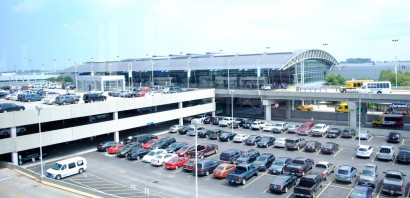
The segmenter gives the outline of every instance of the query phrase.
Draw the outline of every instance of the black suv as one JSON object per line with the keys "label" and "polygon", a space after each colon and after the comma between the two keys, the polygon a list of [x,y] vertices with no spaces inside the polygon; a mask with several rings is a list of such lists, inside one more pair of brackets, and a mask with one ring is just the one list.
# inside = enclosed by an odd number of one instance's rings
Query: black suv
{"label": "black suv", "polygon": [[342,137],[345,138],[351,138],[356,136],[356,130],[352,128],[346,128],[344,129],[343,129],[342,133]]}
{"label": "black suv", "polygon": [[177,142],[170,144],[168,148],[165,150],[169,153],[173,153],[175,152],[184,146],[187,145],[187,142]]}
{"label": "black suv", "polygon": [[258,142],[257,146],[260,148],[266,147],[267,149],[268,147],[273,145],[275,141],[275,138],[273,137],[262,137],[262,139]]}
{"label": "black suv", "polygon": [[148,134],[141,134],[143,135],[139,135],[132,137],[132,142],[135,142],[146,143],[150,140],[153,139],[157,139],[158,137],[154,135]]}
{"label": "black suv", "polygon": [[243,120],[242,127],[246,129],[250,129],[251,126],[254,121],[257,121],[254,119],[245,119],[247,120]]}
{"label": "black suv", "polygon": [[410,163],[410,147],[405,146],[401,146],[400,148],[399,146],[399,151],[397,155],[397,161],[403,163]]}
{"label": "black suv", "polygon": [[262,137],[258,135],[253,135],[249,136],[245,141],[245,144],[248,145],[256,145],[260,142],[258,141],[261,141]]}
{"label": "black suv", "polygon": [[[219,166],[222,162],[217,160],[200,160],[197,165],[198,169],[197,172],[198,176],[208,176],[208,175],[213,173],[214,169]],[[195,172],[192,173],[195,174]]]}
{"label": "black suv", "polygon": [[55,103],[59,105],[73,104],[77,104],[79,101],[75,96],[69,95],[66,95],[62,96],[57,96],[55,100]]}
{"label": "black suv", "polygon": [[220,154],[220,160],[226,162],[231,163],[235,163],[237,158],[239,158],[242,153],[242,151],[238,149],[230,149],[225,151]]}
{"label": "black suv", "polygon": [[387,137],[386,142],[399,143],[400,143],[401,139],[401,134],[399,132],[395,132],[393,131],[389,133]]}
{"label": "black suv", "polygon": [[89,94],[84,94],[83,97],[83,101],[86,103],[91,103],[97,101],[104,101],[108,98],[107,97],[102,95],[102,93],[93,93]]}
{"label": "black suv", "polygon": [[166,149],[170,144],[171,146],[171,144],[176,142],[176,139],[173,137],[165,137],[160,139],[149,147],[152,149],[157,149],[155,148],[162,149]]}
{"label": "black suv", "polygon": [[237,164],[244,163],[251,163],[255,161],[260,155],[260,152],[254,149],[251,149],[247,151],[244,151],[236,161]]}
{"label": "black suv", "polygon": [[1,104],[0,105],[0,113],[15,111],[25,110],[25,107],[23,106],[17,105],[13,103],[3,103]]}

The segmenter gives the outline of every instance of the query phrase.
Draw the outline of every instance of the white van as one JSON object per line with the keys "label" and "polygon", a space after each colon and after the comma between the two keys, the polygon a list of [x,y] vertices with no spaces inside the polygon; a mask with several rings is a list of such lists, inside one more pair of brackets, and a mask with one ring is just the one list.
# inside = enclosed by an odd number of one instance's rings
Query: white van
{"label": "white van", "polygon": [[78,173],[81,174],[87,169],[87,162],[85,158],[79,157],[75,157],[73,158],[72,158],[56,162],[52,167],[47,170],[47,177],[55,178],[55,179],[59,180],[62,178],[70,176]]}

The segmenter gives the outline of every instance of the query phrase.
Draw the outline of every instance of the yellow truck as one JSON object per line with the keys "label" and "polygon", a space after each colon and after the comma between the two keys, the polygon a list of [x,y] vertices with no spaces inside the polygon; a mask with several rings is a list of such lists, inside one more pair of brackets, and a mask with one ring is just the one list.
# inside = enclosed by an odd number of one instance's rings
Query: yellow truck
{"label": "yellow truck", "polygon": [[348,105],[347,103],[341,103],[336,109],[337,112],[342,113],[348,113],[349,112]]}

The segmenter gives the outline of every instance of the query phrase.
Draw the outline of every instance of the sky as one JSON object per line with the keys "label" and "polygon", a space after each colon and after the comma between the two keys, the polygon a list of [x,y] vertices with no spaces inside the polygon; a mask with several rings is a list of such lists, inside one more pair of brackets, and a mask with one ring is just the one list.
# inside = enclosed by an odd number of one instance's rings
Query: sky
{"label": "sky", "polygon": [[[70,65],[90,61],[115,61],[119,59],[138,58],[175,54],[216,52],[231,53],[262,52],[268,50],[274,52],[288,52],[303,49],[319,49],[327,51],[339,61],[343,61],[348,58],[370,58],[375,61],[393,61],[396,54],[398,60],[410,60],[410,0],[248,0],[92,0],[8,0],[0,2],[0,71],[40,69],[44,66],[46,70],[63,69]],[[398,38],[398,42],[391,41]]]}

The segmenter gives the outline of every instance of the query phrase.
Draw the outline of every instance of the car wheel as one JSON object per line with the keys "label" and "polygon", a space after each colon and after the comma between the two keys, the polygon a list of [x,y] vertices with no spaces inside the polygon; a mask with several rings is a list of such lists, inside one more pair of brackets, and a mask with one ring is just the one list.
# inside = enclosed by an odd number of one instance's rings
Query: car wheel
{"label": "car wheel", "polygon": [[61,175],[57,175],[55,178],[55,179],[60,180],[61,179]]}
{"label": "car wheel", "polygon": [[3,112],[5,113],[9,111],[5,110]]}
{"label": "car wheel", "polygon": [[288,191],[288,187],[285,188],[285,193],[289,192]]}
{"label": "car wheel", "polygon": [[27,102],[31,102],[30,98],[28,101],[27,99]]}
{"label": "car wheel", "polygon": [[140,158],[140,156],[137,156],[136,159],[139,160]]}
{"label": "car wheel", "polygon": [[245,185],[246,183],[246,179],[243,179],[242,184]]}
{"label": "car wheel", "polygon": [[200,157],[200,159],[204,159],[204,155],[202,154]]}
{"label": "car wheel", "polygon": [[218,149],[215,149],[215,154],[217,154],[218,153]]}
{"label": "car wheel", "polygon": [[313,192],[312,194],[312,198],[316,198],[316,192]]}
{"label": "car wheel", "polygon": [[82,174],[84,171],[85,170],[81,168],[80,170],[79,168],[79,174]]}
{"label": "car wheel", "polygon": [[209,171],[206,171],[206,176],[209,176]]}
{"label": "car wheel", "polygon": [[61,104],[66,105],[66,102],[65,101]]}
{"label": "car wheel", "polygon": [[258,176],[258,171],[256,171],[254,175],[254,176]]}

